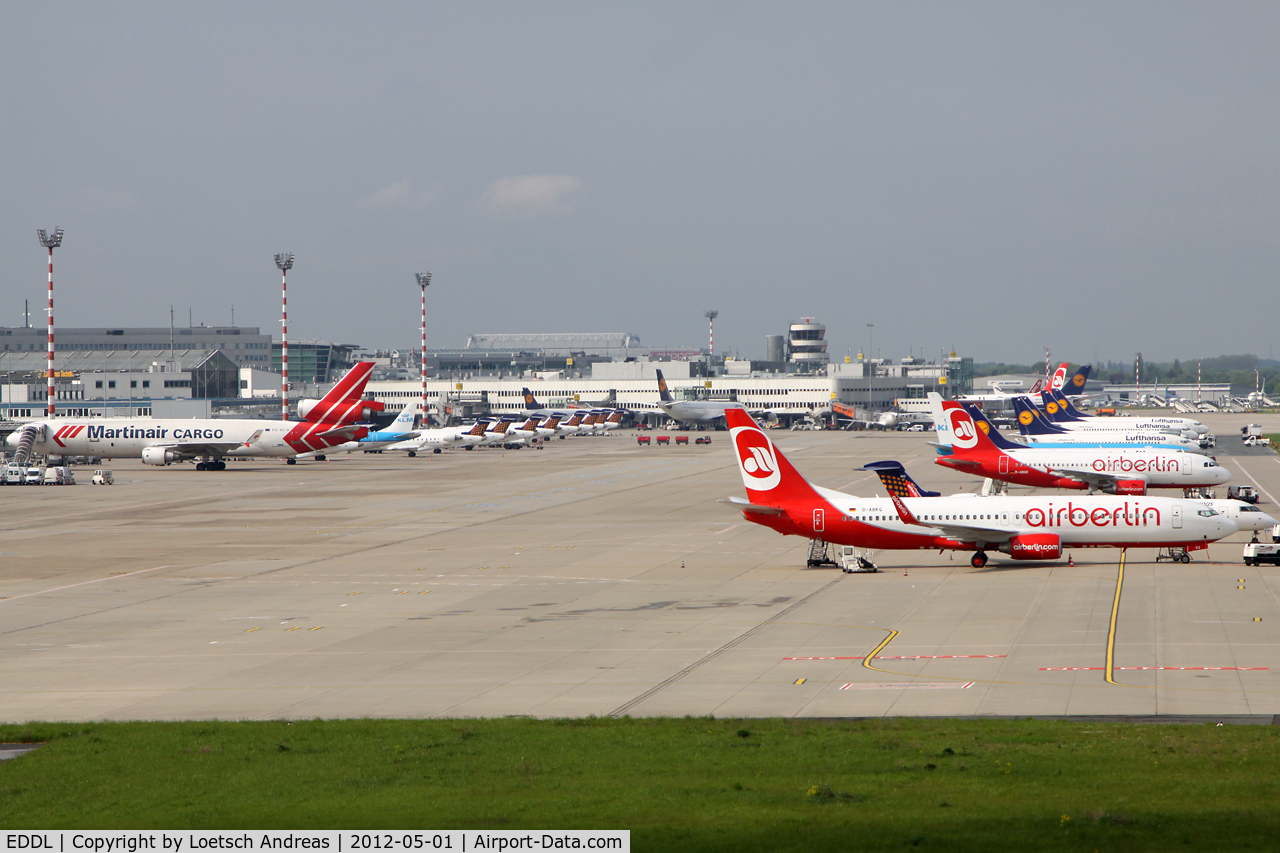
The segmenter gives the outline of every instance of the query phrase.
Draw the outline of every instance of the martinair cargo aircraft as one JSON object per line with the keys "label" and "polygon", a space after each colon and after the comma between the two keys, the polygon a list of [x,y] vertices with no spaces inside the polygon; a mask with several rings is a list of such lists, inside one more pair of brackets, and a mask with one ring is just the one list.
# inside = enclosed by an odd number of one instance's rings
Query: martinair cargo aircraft
{"label": "martinair cargo aircraft", "polygon": [[29,424],[9,436],[8,443],[15,448],[23,432],[33,428],[38,432],[32,451],[42,454],[140,458],[146,464],[161,466],[198,458],[197,470],[225,470],[224,456],[282,458],[293,465],[300,454],[316,454],[367,434],[367,428],[357,424],[371,416],[374,403],[360,399],[375,363],[359,362],[320,400],[308,407],[304,421],[270,421],[259,419],[138,419],[130,418],[60,419]]}
{"label": "martinair cargo aircraft", "polygon": [[947,401],[942,403],[945,418],[936,425],[939,442],[936,464],[978,476],[1026,486],[1097,491],[1126,495],[1144,495],[1150,487],[1183,488],[1193,486],[1219,485],[1229,481],[1232,474],[1207,456],[1178,449],[1170,450],[1133,446],[1124,449],[1076,448],[1031,448],[1007,441],[977,408]]}
{"label": "martinair cargo aircraft", "polygon": [[[1017,560],[1057,560],[1067,547],[1179,547],[1195,551],[1237,531],[1238,525],[1205,502],[1155,497],[1129,498],[1105,495],[1055,496],[983,496],[917,497],[895,487],[887,498],[863,498],[809,484],[743,410],[726,411],[747,499],[731,498],[748,521],[791,535],[873,550],[972,550],[971,565],[979,569],[987,564],[987,550],[997,550]],[[887,487],[893,478],[881,478]]]}

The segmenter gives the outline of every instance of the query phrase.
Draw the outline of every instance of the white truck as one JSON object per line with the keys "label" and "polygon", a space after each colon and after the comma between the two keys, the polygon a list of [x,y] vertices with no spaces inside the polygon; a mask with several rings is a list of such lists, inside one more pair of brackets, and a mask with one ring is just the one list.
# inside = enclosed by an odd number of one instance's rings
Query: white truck
{"label": "white truck", "polygon": [[1246,566],[1251,566],[1266,563],[1280,566],[1280,543],[1269,543],[1251,542],[1244,545],[1243,552],[1243,561]]}
{"label": "white truck", "polygon": [[863,555],[863,551],[855,546],[839,546],[838,563],[844,573],[871,573],[878,572],[878,567]]}

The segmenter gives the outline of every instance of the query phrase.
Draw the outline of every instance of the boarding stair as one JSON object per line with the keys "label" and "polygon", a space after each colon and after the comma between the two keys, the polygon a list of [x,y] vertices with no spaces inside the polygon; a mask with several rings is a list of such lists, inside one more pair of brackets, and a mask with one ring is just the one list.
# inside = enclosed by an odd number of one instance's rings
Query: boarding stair
{"label": "boarding stair", "polygon": [[14,464],[25,465],[29,462],[33,446],[43,427],[35,424],[27,424],[21,428],[16,449],[12,460]]}
{"label": "boarding stair", "polygon": [[807,567],[832,566],[838,565],[838,563],[830,557],[829,549],[829,545],[826,541],[819,539],[811,539],[807,563]]}

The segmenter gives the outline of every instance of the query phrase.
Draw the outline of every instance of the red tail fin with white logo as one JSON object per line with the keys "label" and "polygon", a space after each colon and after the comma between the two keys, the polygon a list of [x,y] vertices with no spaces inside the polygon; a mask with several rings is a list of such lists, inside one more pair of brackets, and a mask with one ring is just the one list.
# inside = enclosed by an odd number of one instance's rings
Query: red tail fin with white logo
{"label": "red tail fin with white logo", "polygon": [[951,441],[952,455],[959,459],[984,457],[998,457],[1004,454],[1003,450],[994,444],[986,431],[989,427],[987,423],[977,424],[960,404],[952,401],[944,401],[943,410],[951,431]]}
{"label": "red tail fin with white logo", "polygon": [[767,506],[782,506],[792,501],[821,502],[825,505],[824,500],[776,447],[743,409],[726,409],[726,418],[734,445],[744,485],[751,503]]}
{"label": "red tail fin with white logo", "polygon": [[1064,361],[1058,368],[1053,375],[1049,388],[1052,390],[1057,390],[1062,388],[1066,380],[1069,364]]}
{"label": "red tail fin with white logo", "polygon": [[375,362],[357,362],[322,399],[307,406],[305,412],[300,405],[300,413],[307,423],[345,424],[365,420],[369,413],[381,411],[386,407],[384,403],[361,399]]}

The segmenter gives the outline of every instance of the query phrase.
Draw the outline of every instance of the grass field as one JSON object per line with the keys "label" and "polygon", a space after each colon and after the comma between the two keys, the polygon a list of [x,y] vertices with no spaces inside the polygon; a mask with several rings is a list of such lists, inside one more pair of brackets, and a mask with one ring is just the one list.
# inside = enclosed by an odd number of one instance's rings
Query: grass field
{"label": "grass field", "polygon": [[841,722],[686,718],[629,720],[401,720],[60,724],[0,725],[0,741],[48,741],[41,749],[0,765],[0,823],[5,828],[305,828],[630,829],[635,850],[822,850],[1272,850],[1280,846],[1280,727],[1093,724],[1059,722],[898,719]]}

